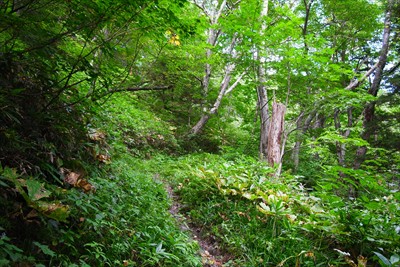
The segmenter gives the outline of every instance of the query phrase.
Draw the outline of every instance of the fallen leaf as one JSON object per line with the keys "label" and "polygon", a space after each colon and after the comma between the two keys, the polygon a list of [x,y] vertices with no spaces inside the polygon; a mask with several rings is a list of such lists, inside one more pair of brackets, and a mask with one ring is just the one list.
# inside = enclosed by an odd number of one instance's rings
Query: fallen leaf
{"label": "fallen leaf", "polygon": [[101,154],[99,154],[96,156],[97,160],[98,160],[103,163],[107,163],[107,164],[111,162],[111,157],[107,155]]}
{"label": "fallen leaf", "polygon": [[106,135],[105,133],[97,130],[93,131],[95,132],[89,133],[89,138],[93,141],[101,141],[105,139]]}
{"label": "fallen leaf", "polygon": [[81,175],[80,173],[73,172],[69,172],[69,173],[65,175],[64,181],[69,184],[74,185],[78,182],[78,180]]}
{"label": "fallen leaf", "polygon": [[82,179],[78,180],[76,184],[73,186],[81,188],[86,192],[92,191],[93,190],[94,192],[95,188],[95,187],[86,180],[85,179]]}

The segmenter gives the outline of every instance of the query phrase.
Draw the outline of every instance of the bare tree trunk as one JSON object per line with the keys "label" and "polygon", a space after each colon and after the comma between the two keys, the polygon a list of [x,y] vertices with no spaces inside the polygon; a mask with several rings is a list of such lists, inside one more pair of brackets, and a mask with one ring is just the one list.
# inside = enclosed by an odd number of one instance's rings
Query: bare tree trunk
{"label": "bare tree trunk", "polygon": [[281,155],[282,136],[284,131],[284,117],[286,110],[286,108],[284,104],[274,102],[272,106],[272,113],[271,122],[268,133],[268,154],[267,159],[270,166],[279,165],[281,162],[282,153]]}

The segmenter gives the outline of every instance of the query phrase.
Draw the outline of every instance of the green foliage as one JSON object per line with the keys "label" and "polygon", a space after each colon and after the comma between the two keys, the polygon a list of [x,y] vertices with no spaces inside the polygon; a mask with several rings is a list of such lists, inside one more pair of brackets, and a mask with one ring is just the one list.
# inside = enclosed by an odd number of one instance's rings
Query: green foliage
{"label": "green foliage", "polygon": [[[157,167],[157,162],[148,162],[144,165],[142,160],[134,158],[126,152],[112,160],[103,171],[87,166],[90,174],[90,181],[97,190],[85,193],[81,188],[62,189],[48,185],[44,189],[44,184],[31,178],[27,179],[7,167],[1,172],[2,212],[0,254],[4,260],[0,264],[7,265],[12,262],[19,263],[23,262],[68,265],[78,264],[84,266],[111,266],[127,264],[127,266],[200,266],[200,260],[197,255],[198,245],[194,241],[190,241],[188,235],[181,231],[168,211],[170,201],[162,184],[155,180],[149,170]],[[24,202],[13,201],[10,197],[15,189],[20,193]],[[51,195],[63,204],[53,201],[47,200]],[[10,201],[19,207],[8,206]],[[59,213],[60,208],[65,213]],[[11,212],[14,217],[8,217]],[[37,229],[35,234],[32,227]],[[18,208],[24,209],[18,212]]]}
{"label": "green foliage", "polygon": [[[320,189],[314,194],[319,197],[322,205],[325,209],[330,210],[329,215],[334,217],[340,232],[336,231],[335,240],[343,245],[348,250],[360,254],[370,254],[378,248],[392,252],[397,253],[398,249],[397,245],[400,240],[397,231],[399,213],[398,209],[400,204],[397,198],[398,192],[393,193],[387,185],[380,183],[384,181],[364,171],[344,170],[342,167],[339,171],[337,168],[334,172],[340,172],[344,174],[343,178],[338,179],[336,173],[335,177],[323,179],[319,184]],[[359,194],[357,198],[351,197],[351,190],[356,190]],[[328,228],[328,232],[335,233],[335,232]],[[327,218],[331,223],[333,219]]]}
{"label": "green foliage", "polygon": [[[198,154],[180,158],[179,161],[167,161],[161,172],[173,183],[182,201],[185,205],[182,211],[188,214],[193,222],[206,231],[203,235],[215,237],[228,253],[232,254],[240,266],[265,266],[281,264],[293,265],[298,261],[302,261],[305,266],[313,266],[314,262],[321,265],[336,264],[343,260],[350,261],[362,255],[373,261],[374,250],[380,249],[388,253],[398,253],[398,242],[399,208],[398,193],[391,193],[385,185],[379,184],[379,180],[364,171],[353,171],[341,169],[331,169],[332,175],[326,172],[326,177],[320,181],[316,190],[311,192],[298,183],[296,177],[286,174],[279,178],[273,178],[274,170],[251,158],[240,156],[226,159],[222,156],[206,154]],[[362,193],[357,199],[347,200],[344,195],[349,187],[349,183]],[[337,171],[353,177],[353,179],[337,179]],[[342,255],[337,250],[349,252]],[[284,242],[284,250],[278,250]],[[358,184],[351,184],[354,179]]]}
{"label": "green foliage", "polygon": [[143,166],[142,161],[125,154],[111,163],[107,178],[101,173],[91,179],[96,188],[96,192],[92,194],[84,194],[76,190],[71,191],[68,195],[68,201],[76,205],[71,212],[76,224],[75,228],[62,230],[57,246],[59,249],[66,245],[68,249],[57,256],[64,263],[84,262],[89,265],[121,265],[125,262],[131,266],[175,266],[179,263],[183,266],[199,266],[199,260],[196,255],[197,244],[188,240],[188,236],[180,231],[168,211],[169,201],[162,184],[156,183],[146,169],[151,167],[154,162],[146,163],[150,166]]}
{"label": "green foliage", "polygon": [[191,220],[205,231],[203,235],[212,236],[218,240],[219,246],[224,248],[228,253],[233,255],[233,263],[242,266],[270,266],[285,262],[289,265],[294,265],[296,261],[300,261],[306,266],[314,266],[314,260],[321,263],[334,262],[334,260],[327,261],[325,257],[331,254],[321,240],[316,241],[305,238],[304,234],[297,226],[302,218],[295,193],[298,189],[288,176],[284,183],[280,180],[275,180],[267,173],[273,173],[273,170],[250,157],[238,157],[229,161],[220,156],[205,154],[198,154],[181,158],[177,161],[165,162],[167,163],[162,172],[173,183],[182,201],[185,205],[182,211],[190,215]]}
{"label": "green foliage", "polygon": [[[4,185],[8,194],[10,190],[16,190],[23,198],[28,206],[34,209],[39,212],[46,217],[65,222],[68,217],[69,211],[69,207],[60,203],[59,201],[51,201],[47,200],[51,195],[52,193],[44,187],[44,183],[39,182],[32,177],[30,177],[27,180],[20,178],[16,171],[6,167],[4,170],[0,170],[0,179],[6,181],[10,182],[12,186],[9,186],[5,183],[3,183],[3,187]],[[27,193],[25,190],[26,187]]]}
{"label": "green foliage", "polygon": [[[121,148],[121,152],[125,152],[124,147],[128,148],[129,153],[142,157],[148,157],[157,152],[175,153],[179,151],[179,147],[176,139],[174,135],[177,127],[162,120],[155,114],[146,109],[140,102],[136,96],[128,95],[115,95],[102,105],[97,107],[97,119],[93,120],[93,127],[98,128],[98,131],[103,132],[106,136],[107,141],[116,149]],[[117,150],[114,155],[118,156]]]}
{"label": "green foliage", "polygon": [[381,267],[382,266],[393,266],[400,261],[399,255],[395,254],[390,257],[390,259],[386,258],[385,256],[378,252],[374,252],[374,253],[380,260]]}
{"label": "green foliage", "polygon": [[[23,255],[23,251],[14,245],[10,242],[10,238],[3,234],[2,235],[0,239],[0,254],[1,258],[0,262],[0,266],[7,266],[11,264],[11,262],[17,262],[24,258]],[[5,229],[0,229],[3,230]]]}

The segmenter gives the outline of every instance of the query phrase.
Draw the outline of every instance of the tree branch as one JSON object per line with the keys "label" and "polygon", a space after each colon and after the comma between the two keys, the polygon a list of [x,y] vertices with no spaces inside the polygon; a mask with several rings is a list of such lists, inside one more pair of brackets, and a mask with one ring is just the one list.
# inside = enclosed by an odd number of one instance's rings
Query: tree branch
{"label": "tree branch", "polygon": [[370,68],[360,79],[357,79],[357,78],[350,82],[350,84],[344,89],[348,90],[352,90],[356,88],[366,79],[371,75],[378,66],[378,65],[380,62],[378,61],[375,65]]}
{"label": "tree branch", "polygon": [[235,88],[242,79],[242,78],[247,72],[247,68],[246,70],[242,72],[233,84],[228,88],[224,94],[225,95],[226,95],[232,91],[234,88],[235,90]]}

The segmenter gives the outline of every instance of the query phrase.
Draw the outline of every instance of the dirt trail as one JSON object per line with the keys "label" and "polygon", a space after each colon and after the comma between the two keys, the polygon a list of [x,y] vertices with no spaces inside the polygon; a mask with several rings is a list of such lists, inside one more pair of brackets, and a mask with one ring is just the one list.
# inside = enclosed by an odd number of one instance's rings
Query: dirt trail
{"label": "dirt trail", "polygon": [[220,267],[231,259],[231,256],[224,253],[219,249],[219,245],[215,238],[209,235],[207,237],[204,233],[201,228],[190,223],[190,220],[191,219],[180,213],[182,206],[177,195],[175,194],[173,189],[168,183],[164,182],[165,187],[169,197],[172,201],[172,205],[169,211],[176,220],[182,230],[190,232],[193,239],[197,241],[200,247],[200,252],[202,259],[203,267]]}

